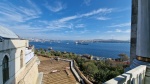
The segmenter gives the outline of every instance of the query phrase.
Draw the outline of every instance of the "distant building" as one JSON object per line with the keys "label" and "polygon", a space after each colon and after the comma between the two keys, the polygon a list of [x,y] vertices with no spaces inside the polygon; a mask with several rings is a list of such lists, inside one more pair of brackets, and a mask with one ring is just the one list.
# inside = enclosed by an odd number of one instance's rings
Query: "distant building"
{"label": "distant building", "polygon": [[34,48],[33,46],[29,46],[29,44],[28,40],[21,39],[21,38],[11,31],[5,28],[0,26],[0,84],[36,84],[36,83],[38,76],[38,67],[37,58],[38,57],[34,56],[34,51],[33,53]]}

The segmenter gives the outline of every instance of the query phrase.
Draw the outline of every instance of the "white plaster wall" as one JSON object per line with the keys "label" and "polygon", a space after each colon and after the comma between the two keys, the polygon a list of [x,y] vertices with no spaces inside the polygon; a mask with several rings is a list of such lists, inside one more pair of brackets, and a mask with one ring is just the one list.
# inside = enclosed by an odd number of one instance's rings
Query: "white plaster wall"
{"label": "white plaster wall", "polygon": [[[0,84],[3,84],[3,80],[2,65],[1,67],[3,59],[5,55],[9,56],[9,80],[5,83],[8,84],[15,84],[15,82],[20,81],[20,79],[18,80],[14,79],[17,78],[22,78],[23,75],[22,75],[27,68],[25,61],[25,51],[26,47],[30,46],[29,45],[28,40],[7,40],[9,39],[5,40],[2,42],[0,42]],[[34,66],[31,68],[27,75],[26,75],[24,80],[29,84],[32,84],[36,82],[36,79],[38,75],[38,68],[36,62],[35,62]],[[20,68],[20,61],[21,49],[23,52],[23,66],[24,67]],[[31,75],[33,80],[29,80],[31,79],[30,77]]]}
{"label": "white plaster wall", "polygon": [[0,51],[14,48],[22,47],[26,47],[26,43],[27,45],[29,44],[25,42],[29,42],[25,40],[21,40],[17,39],[19,40],[5,40],[2,42],[0,42],[0,47],[1,45],[0,50]]}
{"label": "white plaster wall", "polygon": [[25,60],[24,62],[25,56],[25,49],[26,45],[25,45],[27,41],[23,40],[5,40],[2,42],[0,42],[0,46],[3,46],[1,47],[0,48],[0,83],[3,83],[3,79],[2,66],[2,62],[5,55],[9,56],[9,81],[10,83],[12,79],[13,80],[14,77],[15,79],[15,74],[18,74],[20,69],[20,54],[22,49],[23,53],[23,66],[25,66]]}
{"label": "white plaster wall", "polygon": [[30,46],[29,45],[29,41],[28,40],[24,40],[26,41],[26,47]]}
{"label": "white plaster wall", "polygon": [[38,66],[36,62],[35,62],[32,67],[26,75],[24,79],[25,84],[36,84],[36,83],[38,76]]}

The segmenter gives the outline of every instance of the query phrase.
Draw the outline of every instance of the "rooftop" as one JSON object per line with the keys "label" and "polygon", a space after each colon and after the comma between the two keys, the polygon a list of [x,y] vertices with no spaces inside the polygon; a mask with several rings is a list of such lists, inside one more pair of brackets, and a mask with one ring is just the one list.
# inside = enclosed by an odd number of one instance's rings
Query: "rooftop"
{"label": "rooftop", "polygon": [[39,72],[43,72],[43,78],[42,82],[45,84],[76,84],[78,83],[75,78],[73,74],[70,69],[70,62],[62,61],[61,60],[57,61],[53,59],[48,58],[40,56],[38,56],[38,57],[41,62],[39,66]]}
{"label": "rooftop", "polygon": [[8,29],[2,26],[0,26],[0,37],[5,38],[19,38],[15,33]]}

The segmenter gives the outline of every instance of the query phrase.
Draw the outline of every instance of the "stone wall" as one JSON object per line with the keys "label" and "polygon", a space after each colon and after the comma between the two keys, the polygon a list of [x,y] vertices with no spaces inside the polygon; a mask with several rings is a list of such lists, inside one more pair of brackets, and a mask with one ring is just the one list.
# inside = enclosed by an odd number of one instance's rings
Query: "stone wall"
{"label": "stone wall", "polygon": [[[38,77],[38,68],[37,61],[36,63],[37,58],[36,56],[31,59],[26,65],[25,60],[25,49],[28,45],[28,41],[26,40],[14,39],[16,40],[7,39],[2,42],[0,42],[0,47],[1,45],[0,50],[0,84],[3,84],[3,74],[2,65],[3,59],[6,55],[9,59],[9,80],[5,83],[8,84],[19,84],[17,83],[24,84],[36,84],[36,81]],[[21,51],[23,51],[22,55],[23,57],[23,65],[21,68],[21,58],[20,60],[21,55]]]}
{"label": "stone wall", "polygon": [[24,69],[25,70],[21,70],[23,71],[17,76],[15,82],[16,80],[16,84],[36,84],[36,83],[38,76],[38,66],[36,61],[37,59],[37,57],[33,57],[35,58],[31,58],[33,59],[29,61],[31,62],[28,63]]}
{"label": "stone wall", "polygon": [[[13,79],[16,73],[17,75],[21,70],[22,68],[20,66],[20,53],[22,49],[24,52],[25,48],[26,47],[21,47],[19,48],[9,49],[4,51],[0,51],[0,83],[3,83],[3,78],[2,63],[3,59],[6,55],[9,59],[9,79],[8,83],[10,83]],[[23,66],[25,66],[24,59],[23,60]]]}

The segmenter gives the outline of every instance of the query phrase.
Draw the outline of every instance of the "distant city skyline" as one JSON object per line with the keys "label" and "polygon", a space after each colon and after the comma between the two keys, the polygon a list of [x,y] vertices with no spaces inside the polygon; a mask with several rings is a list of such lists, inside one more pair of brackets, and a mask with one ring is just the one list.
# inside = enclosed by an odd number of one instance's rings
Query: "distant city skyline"
{"label": "distant city skyline", "polygon": [[110,39],[125,40],[129,40],[130,38],[131,24],[131,0],[73,0],[22,0],[1,0],[0,5],[0,25],[10,29],[11,30],[21,37],[26,38],[33,38],[64,40],[82,40],[101,39]]}

